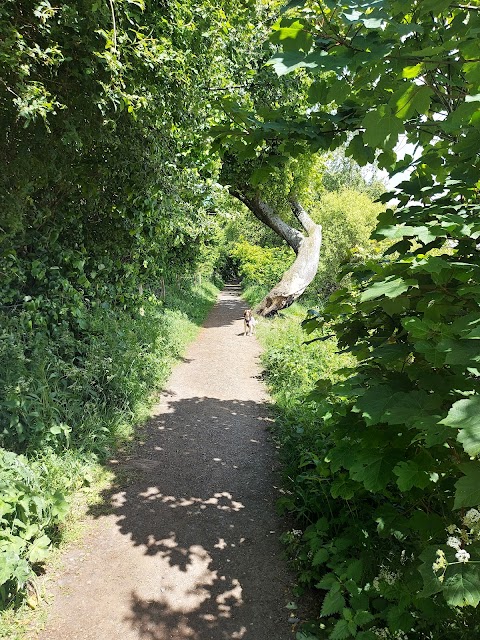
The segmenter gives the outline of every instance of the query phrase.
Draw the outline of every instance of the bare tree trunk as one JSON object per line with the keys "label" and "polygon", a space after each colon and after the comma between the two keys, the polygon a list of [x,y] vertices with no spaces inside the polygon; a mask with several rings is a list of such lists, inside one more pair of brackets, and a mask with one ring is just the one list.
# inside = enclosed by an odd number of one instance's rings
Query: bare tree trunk
{"label": "bare tree trunk", "polygon": [[258,197],[250,198],[237,191],[231,191],[233,195],[246,205],[249,209],[260,221],[268,226],[287,242],[295,252],[297,257],[292,265],[284,274],[279,283],[275,285],[255,309],[254,311],[263,316],[271,315],[290,305],[301,296],[317,273],[322,239],[322,232],[321,225],[316,224],[296,200],[291,200],[290,205],[293,213],[303,228],[305,233],[300,232],[283,221],[273,210],[270,206]]}

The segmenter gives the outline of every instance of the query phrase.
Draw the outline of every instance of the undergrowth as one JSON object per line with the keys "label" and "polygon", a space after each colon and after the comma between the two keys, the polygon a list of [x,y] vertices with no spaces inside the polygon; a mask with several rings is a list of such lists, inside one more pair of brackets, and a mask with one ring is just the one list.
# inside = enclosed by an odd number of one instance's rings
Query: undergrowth
{"label": "undergrowth", "polygon": [[205,282],[201,285],[171,283],[165,287],[164,301],[152,293],[146,294],[137,312],[97,308],[92,311],[84,331],[80,335],[64,326],[55,341],[49,341],[44,334],[24,333],[21,323],[4,320],[0,327],[0,441],[0,603],[3,609],[0,620],[0,638],[15,638],[16,608],[32,601],[28,597],[35,580],[35,572],[47,558],[53,546],[61,542],[69,532],[65,521],[75,494],[81,488],[91,490],[102,476],[102,463],[117,449],[130,446],[135,436],[135,427],[146,419],[156,392],[166,381],[172,365],[196,334],[219,290],[212,284]]}

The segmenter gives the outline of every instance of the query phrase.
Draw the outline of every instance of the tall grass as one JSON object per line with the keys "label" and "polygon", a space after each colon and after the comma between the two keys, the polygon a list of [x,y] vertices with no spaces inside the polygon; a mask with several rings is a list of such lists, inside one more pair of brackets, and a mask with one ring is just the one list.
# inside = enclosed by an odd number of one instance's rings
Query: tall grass
{"label": "tall grass", "polygon": [[316,419],[318,404],[311,399],[311,394],[315,391],[317,380],[337,380],[339,375],[335,373],[339,368],[351,365],[351,358],[337,352],[337,345],[334,338],[307,344],[312,337],[307,335],[301,325],[313,300],[307,300],[307,304],[297,302],[271,319],[264,319],[259,323],[258,336],[263,348],[262,359],[267,384],[274,403],[276,418],[275,433],[282,446],[282,459],[288,465],[287,476],[291,476],[311,438],[316,437],[318,430],[318,423]]}

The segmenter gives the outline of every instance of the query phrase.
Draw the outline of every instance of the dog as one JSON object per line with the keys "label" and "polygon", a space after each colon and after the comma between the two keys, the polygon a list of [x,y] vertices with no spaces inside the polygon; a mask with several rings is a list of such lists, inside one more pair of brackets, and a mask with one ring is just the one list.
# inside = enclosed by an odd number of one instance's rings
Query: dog
{"label": "dog", "polygon": [[250,336],[254,335],[254,333],[256,322],[250,309],[248,309],[243,313],[244,321],[244,336],[248,335]]}

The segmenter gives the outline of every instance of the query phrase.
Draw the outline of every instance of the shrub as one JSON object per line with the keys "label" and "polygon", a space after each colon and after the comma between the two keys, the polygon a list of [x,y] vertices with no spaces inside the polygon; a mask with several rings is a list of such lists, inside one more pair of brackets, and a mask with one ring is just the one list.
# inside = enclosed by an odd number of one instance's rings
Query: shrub
{"label": "shrub", "polygon": [[252,244],[245,240],[242,240],[233,244],[231,251],[231,256],[237,259],[239,263],[239,273],[242,278],[245,285],[252,284],[267,286],[269,288],[273,287],[281,278],[284,272],[293,262],[295,257],[292,251],[287,247],[262,247]]}
{"label": "shrub", "polygon": [[0,448],[0,603],[11,601],[24,587],[33,574],[32,567],[46,558],[51,544],[50,534],[66,512],[65,496],[59,491],[52,492],[48,485],[48,481],[43,474],[44,468],[39,462],[29,463],[27,458]]}

